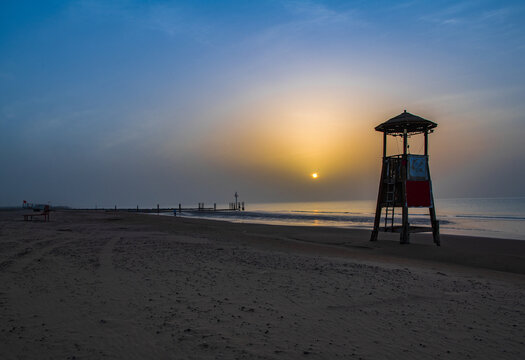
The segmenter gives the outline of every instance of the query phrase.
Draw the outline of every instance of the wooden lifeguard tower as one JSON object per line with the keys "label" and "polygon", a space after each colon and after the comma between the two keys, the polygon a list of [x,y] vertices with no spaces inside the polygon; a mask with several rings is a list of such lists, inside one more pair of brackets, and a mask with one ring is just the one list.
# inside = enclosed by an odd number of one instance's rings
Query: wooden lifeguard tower
{"label": "wooden lifeguard tower", "polygon": [[[393,232],[400,232],[400,244],[409,244],[409,234],[415,232],[432,232],[435,244],[440,246],[439,231],[439,223],[436,218],[428,161],[428,136],[438,124],[407,112],[406,111],[375,127],[376,131],[383,132],[383,157],[382,166],[374,225],[370,241],[377,241],[378,231]],[[410,226],[407,209],[416,207],[421,208],[428,208],[432,227],[424,226]],[[399,136],[403,138],[403,153],[387,156],[387,135],[394,136]],[[424,135],[424,155],[409,154],[408,138],[417,135]],[[394,216],[396,208],[402,208],[401,224],[395,224]],[[381,217],[383,208],[385,209],[384,220],[384,227],[380,227]]]}

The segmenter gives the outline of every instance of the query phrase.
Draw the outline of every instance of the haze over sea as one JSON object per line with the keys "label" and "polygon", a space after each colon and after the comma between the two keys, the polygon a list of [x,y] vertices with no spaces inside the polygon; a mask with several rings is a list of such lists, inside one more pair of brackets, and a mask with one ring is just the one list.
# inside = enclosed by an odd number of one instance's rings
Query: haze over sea
{"label": "haze over sea", "polygon": [[[235,222],[292,225],[323,226],[372,229],[375,211],[375,200],[357,201],[301,202],[246,204],[246,211],[236,212],[199,213],[183,212],[182,216],[216,219]],[[449,234],[516,239],[525,240],[525,197],[506,198],[464,198],[436,200],[436,207],[441,233]],[[411,224],[429,224],[428,209],[411,208],[409,220]],[[396,208],[397,214],[402,210]],[[396,216],[398,222],[401,220]]]}

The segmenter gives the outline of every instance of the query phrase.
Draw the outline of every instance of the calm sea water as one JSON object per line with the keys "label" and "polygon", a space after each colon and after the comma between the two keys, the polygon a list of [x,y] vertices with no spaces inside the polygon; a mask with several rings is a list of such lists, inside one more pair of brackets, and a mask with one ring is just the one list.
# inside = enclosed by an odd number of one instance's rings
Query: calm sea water
{"label": "calm sea water", "polygon": [[[183,212],[181,216],[207,218],[237,222],[293,225],[326,226],[352,228],[372,229],[375,209],[375,200],[369,201],[307,202],[282,203],[248,204],[245,212],[187,213]],[[514,198],[476,198],[446,199],[436,200],[436,207],[441,233],[502,238],[508,238],[525,240],[525,196]],[[421,225],[429,224],[428,209],[410,209],[409,223]]]}

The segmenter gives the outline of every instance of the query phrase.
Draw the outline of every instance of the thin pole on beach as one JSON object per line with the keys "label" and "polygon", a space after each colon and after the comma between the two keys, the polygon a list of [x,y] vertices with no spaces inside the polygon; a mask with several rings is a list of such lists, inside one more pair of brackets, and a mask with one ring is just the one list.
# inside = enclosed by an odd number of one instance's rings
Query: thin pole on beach
{"label": "thin pole on beach", "polygon": [[424,134],[424,155],[428,156],[428,131],[425,131]]}

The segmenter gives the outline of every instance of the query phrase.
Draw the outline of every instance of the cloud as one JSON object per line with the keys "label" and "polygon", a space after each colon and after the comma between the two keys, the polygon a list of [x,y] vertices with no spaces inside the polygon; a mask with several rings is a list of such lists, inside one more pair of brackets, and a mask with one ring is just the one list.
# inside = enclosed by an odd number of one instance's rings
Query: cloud
{"label": "cloud", "polygon": [[502,22],[506,21],[510,14],[512,9],[508,7],[509,8],[502,8],[486,11],[481,14],[479,18],[482,21],[488,21],[486,20]]}
{"label": "cloud", "polygon": [[463,25],[466,27],[473,27],[478,28],[484,26],[489,27],[497,23],[504,24],[509,21],[513,14],[518,13],[523,10],[523,7],[510,6],[502,7],[497,3],[497,7],[491,8],[486,5],[481,4],[477,2],[467,1],[462,1],[451,6],[445,7],[419,17],[420,21],[438,25]]}
{"label": "cloud", "polygon": [[420,16],[419,19],[424,22],[440,25],[455,25],[463,23],[466,21],[467,13],[466,15],[467,10],[471,10],[472,3],[469,1],[463,1],[455,4],[430,13],[425,14]]}
{"label": "cloud", "polygon": [[200,21],[189,11],[182,6],[170,3],[160,2],[153,2],[143,3],[131,1],[118,1],[82,0],[72,4],[68,10],[68,14],[75,18],[95,18],[99,20],[104,20],[113,23],[117,21],[121,21],[132,24],[141,28],[160,32],[168,36],[173,37],[182,36],[193,40],[202,44],[209,44],[211,36],[213,33],[213,25],[208,22]]}
{"label": "cloud", "polygon": [[254,35],[249,37],[245,42],[259,46],[266,44],[282,44],[301,37],[306,33],[313,31],[325,32],[334,28],[346,28],[350,27],[363,28],[369,26],[369,23],[359,16],[357,10],[349,9],[342,11],[338,11],[330,8],[326,5],[309,1],[293,1],[284,3],[284,8],[289,14],[289,20],[263,29]]}
{"label": "cloud", "polygon": [[199,22],[180,8],[163,4],[155,4],[146,8],[145,15],[138,23],[142,24],[144,27],[159,31],[171,36],[176,36],[181,35],[186,36],[202,44],[210,44],[211,36],[213,32],[213,26],[209,23]]}
{"label": "cloud", "polygon": [[389,9],[393,10],[408,9],[416,6],[419,4],[418,0],[411,0],[413,1],[408,1],[395,4],[389,7]]}
{"label": "cloud", "polygon": [[346,23],[351,22],[355,24],[363,21],[357,19],[355,10],[340,11],[336,11],[327,7],[326,5],[308,1],[294,1],[292,2],[285,3],[285,7],[294,15],[300,17],[303,23],[318,24],[329,24]]}

